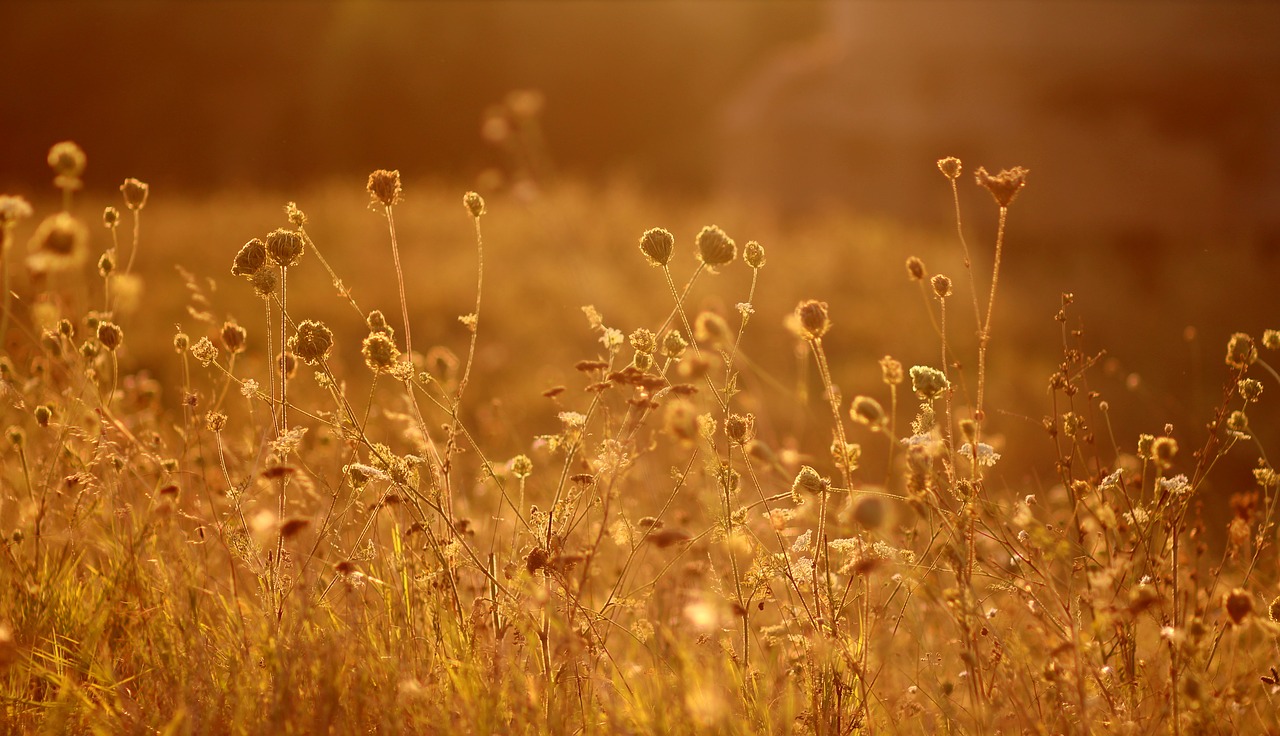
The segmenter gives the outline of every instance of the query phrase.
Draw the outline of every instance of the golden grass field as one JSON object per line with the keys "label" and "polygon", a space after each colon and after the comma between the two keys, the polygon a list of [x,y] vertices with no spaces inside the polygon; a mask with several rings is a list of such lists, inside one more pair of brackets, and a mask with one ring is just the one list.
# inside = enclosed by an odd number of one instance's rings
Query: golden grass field
{"label": "golden grass field", "polygon": [[1280,334],[1238,296],[1268,287],[1241,247],[1152,253],[1134,273],[1020,241],[1018,205],[1035,194],[1035,174],[939,160],[936,198],[918,207],[960,215],[959,229],[937,231],[831,213],[784,221],[729,201],[661,199],[627,186],[562,183],[537,191],[474,194],[389,170],[296,191],[173,197],[138,182],[81,188],[85,152],[66,142],[49,152],[55,180],[0,199],[6,292],[0,414],[0,733],[860,733],[1280,733],[1280,558],[1273,434]]}

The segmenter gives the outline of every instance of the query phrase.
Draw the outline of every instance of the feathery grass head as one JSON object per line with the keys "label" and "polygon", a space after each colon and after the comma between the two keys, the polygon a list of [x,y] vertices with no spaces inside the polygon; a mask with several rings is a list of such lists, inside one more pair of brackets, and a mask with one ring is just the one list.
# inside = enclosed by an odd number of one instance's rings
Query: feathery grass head
{"label": "feathery grass head", "polygon": [[274,264],[285,268],[292,267],[299,262],[304,250],[305,240],[297,231],[280,228],[268,234],[265,241],[267,257]]}
{"label": "feathery grass head", "polygon": [[333,345],[333,335],[331,330],[321,322],[314,320],[306,320],[298,324],[296,332],[289,342],[289,348],[297,357],[307,364],[313,366],[320,364],[327,356]]}
{"label": "feathery grass head", "polygon": [[485,206],[485,202],[481,195],[474,191],[470,191],[465,194],[463,198],[464,207],[472,217],[477,219],[486,212]]}
{"label": "feathery grass head", "polygon": [[641,250],[649,260],[652,266],[661,267],[667,266],[671,258],[674,247],[674,236],[668,231],[662,228],[653,228],[646,231],[641,237],[639,245]]}
{"label": "feathery grass head", "polygon": [[795,313],[802,332],[802,336],[809,340],[818,340],[830,330],[830,322],[827,303],[814,300],[807,300],[801,302],[796,308]]}
{"label": "feathery grass head", "polygon": [[68,270],[79,266],[85,259],[89,234],[87,228],[76,218],[66,212],[62,212],[48,217],[43,220],[30,240],[27,264],[33,271],[48,272]]}
{"label": "feathery grass head", "polygon": [[55,174],[55,185],[62,189],[79,189],[82,183],[80,178],[86,166],[87,160],[86,155],[79,145],[71,141],[63,141],[53,145],[48,154],[48,163]]}
{"label": "feathery grass head", "polygon": [[962,164],[959,158],[951,157],[946,157],[937,161],[937,166],[944,176],[951,180],[957,180],[962,172]]}
{"label": "feathery grass head", "polygon": [[1252,337],[1246,333],[1237,332],[1230,337],[1227,348],[1226,361],[1227,365],[1240,370],[1246,369],[1258,359],[1258,353]]}
{"label": "feathery grass head", "polygon": [[720,228],[714,225],[710,225],[702,228],[696,237],[696,243],[698,250],[698,257],[705,265],[714,267],[728,264],[736,258],[737,248],[733,240]]}
{"label": "feathery grass head", "polygon": [[400,174],[398,170],[389,170],[382,169],[372,172],[369,176],[366,188],[372,199],[371,204],[380,204],[386,207],[390,207],[402,201]]}
{"label": "feathery grass head", "polygon": [[1015,167],[1011,169],[1003,170],[998,174],[994,175],[989,174],[983,167],[979,167],[975,173],[976,183],[987,189],[1001,208],[1008,207],[1016,197],[1020,190],[1025,186],[1028,170],[1022,167]]}
{"label": "feathery grass head", "polygon": [[7,228],[15,224],[19,221],[31,217],[33,213],[32,207],[23,197],[11,195],[0,195],[0,228]]}
{"label": "feathery grass head", "polygon": [[257,238],[253,238],[244,245],[236,254],[231,271],[234,275],[243,276],[251,279],[266,265],[267,257],[267,251],[265,243]]}
{"label": "feathery grass head", "polygon": [[140,210],[144,208],[149,194],[149,185],[135,178],[126,178],[120,187],[127,208],[134,211]]}

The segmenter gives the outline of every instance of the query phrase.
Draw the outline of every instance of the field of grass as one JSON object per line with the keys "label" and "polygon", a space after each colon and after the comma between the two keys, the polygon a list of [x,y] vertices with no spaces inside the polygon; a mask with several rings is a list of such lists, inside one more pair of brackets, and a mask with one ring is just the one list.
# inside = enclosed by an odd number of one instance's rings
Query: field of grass
{"label": "field of grass", "polygon": [[1034,175],[939,160],[937,207],[957,212],[957,230],[937,233],[832,214],[784,222],[727,202],[662,200],[620,185],[478,195],[386,171],[290,193],[224,193],[178,200],[132,179],[115,189],[82,184],[84,152],[62,143],[49,152],[56,185],[0,198],[5,293],[0,368],[0,733],[1280,733],[1280,553],[1273,451],[1279,334],[1237,296],[1268,285],[1230,250],[1158,254],[1134,277],[1019,242],[1018,203],[1035,190]]}

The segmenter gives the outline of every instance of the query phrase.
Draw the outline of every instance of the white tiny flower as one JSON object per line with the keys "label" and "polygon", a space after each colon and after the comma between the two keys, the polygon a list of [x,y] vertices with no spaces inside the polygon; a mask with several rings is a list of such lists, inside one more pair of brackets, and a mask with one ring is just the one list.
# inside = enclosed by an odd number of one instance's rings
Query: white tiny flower
{"label": "white tiny flower", "polygon": [[253,398],[258,393],[259,385],[257,381],[253,379],[245,379],[241,384],[240,391],[243,396],[247,398]]}
{"label": "white tiny flower", "polygon": [[[1001,455],[995,451],[993,447],[985,443],[980,442],[977,446],[977,465],[990,467],[995,465],[1000,460]],[[972,459],[974,454],[973,449],[970,443],[965,443],[959,450],[959,454],[963,457]]]}

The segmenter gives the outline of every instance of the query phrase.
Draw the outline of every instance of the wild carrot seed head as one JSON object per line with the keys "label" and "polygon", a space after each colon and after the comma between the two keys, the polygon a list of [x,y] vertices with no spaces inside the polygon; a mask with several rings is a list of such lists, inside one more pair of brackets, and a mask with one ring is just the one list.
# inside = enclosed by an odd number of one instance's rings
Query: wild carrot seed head
{"label": "wild carrot seed head", "polygon": [[699,252],[698,257],[704,264],[714,267],[728,264],[736,257],[737,249],[733,240],[720,228],[714,225],[704,226],[696,237],[696,244]]}
{"label": "wild carrot seed head", "polygon": [[1226,364],[1234,368],[1244,370],[1257,361],[1258,353],[1252,337],[1246,333],[1238,332],[1230,337],[1227,349]]}
{"label": "wild carrot seed head", "polygon": [[253,238],[244,245],[237,253],[234,259],[232,269],[233,275],[242,276],[250,279],[266,265],[267,257],[266,243],[257,238]]}
{"label": "wild carrot seed head", "polygon": [[298,324],[296,333],[290,338],[289,347],[298,358],[309,365],[314,366],[320,364],[327,356],[332,347],[333,341],[333,335],[331,330],[321,322],[313,320],[306,320]]}
{"label": "wild carrot seed head", "polygon": [[485,213],[485,200],[476,192],[472,191],[466,193],[463,198],[463,203],[465,208],[473,218],[477,219]]}
{"label": "wild carrot seed head", "polygon": [[306,226],[308,219],[305,213],[298,207],[296,203],[291,201],[285,205],[286,218],[295,229],[301,230]]}
{"label": "wild carrot seed head", "polygon": [[987,189],[1001,208],[1009,206],[1026,183],[1026,178],[1029,171],[1021,166],[1006,170],[1002,170],[999,174],[991,175],[983,167],[979,167],[975,173],[976,183]]}
{"label": "wild carrot seed head", "polygon": [[923,281],[926,275],[925,265],[922,259],[916,256],[909,256],[906,261],[906,267],[910,281]]}
{"label": "wild carrot seed head", "polygon": [[939,169],[948,179],[953,180],[958,179],[962,172],[962,164],[959,158],[952,157],[946,157],[937,161],[937,165]]}
{"label": "wild carrot seed head", "polygon": [[149,194],[149,185],[135,178],[126,178],[120,187],[126,205],[130,210],[137,211],[144,208]]}
{"label": "wild carrot seed head", "polygon": [[881,404],[875,398],[864,396],[856,396],[852,402],[850,410],[851,417],[854,421],[867,426],[876,431],[882,430],[888,424],[888,418]]}
{"label": "wild carrot seed head", "polygon": [[935,293],[940,299],[944,299],[950,296],[952,292],[952,282],[946,275],[939,274],[932,277],[931,284]]}
{"label": "wild carrot seed head", "polygon": [[640,239],[640,249],[649,260],[651,265],[657,267],[664,267],[668,265],[674,249],[674,236],[668,231],[662,228],[653,228],[646,231]]}
{"label": "wild carrot seed head", "polygon": [[887,355],[879,361],[882,371],[882,381],[888,385],[892,386],[901,384],[904,380],[903,366],[900,362]]}
{"label": "wild carrot seed head", "polygon": [[266,238],[266,250],[268,258],[274,264],[285,268],[294,266],[299,262],[304,249],[305,239],[296,231],[280,228],[268,234]]}
{"label": "wild carrot seed head", "polygon": [[390,207],[402,201],[400,174],[398,170],[390,170],[380,169],[371,173],[368,178],[367,189],[372,198],[371,204],[379,203],[386,207]]}
{"label": "wild carrot seed head", "polygon": [[922,398],[926,400],[934,400],[951,387],[944,372],[928,366],[913,366],[909,372],[912,380],[913,390]]}
{"label": "wild carrot seed head", "polygon": [[809,340],[818,340],[830,330],[830,322],[827,303],[814,300],[807,300],[801,302],[797,307],[795,313],[797,317],[804,337]]}
{"label": "wild carrot seed head", "polygon": [[252,275],[252,283],[255,293],[260,297],[266,299],[270,297],[274,292],[278,284],[278,279],[273,271],[266,269],[262,269]]}

